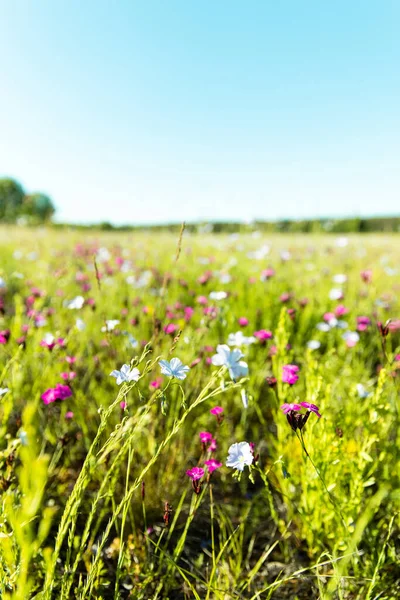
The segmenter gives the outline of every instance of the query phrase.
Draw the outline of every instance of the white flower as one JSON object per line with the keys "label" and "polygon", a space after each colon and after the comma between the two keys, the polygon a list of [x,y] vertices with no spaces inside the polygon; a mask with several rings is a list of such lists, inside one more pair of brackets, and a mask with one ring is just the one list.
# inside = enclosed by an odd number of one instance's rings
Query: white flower
{"label": "white flower", "polygon": [[47,345],[51,345],[55,343],[55,339],[54,335],[50,333],[46,333],[42,341],[43,341],[43,343]]}
{"label": "white flower", "polygon": [[343,293],[342,289],[338,288],[334,288],[330,290],[329,294],[329,298],[332,300],[339,300],[343,298]]}
{"label": "white flower", "polygon": [[17,435],[20,440],[22,446],[28,446],[28,438],[26,430],[20,429]]}
{"label": "white flower", "polygon": [[212,358],[212,364],[216,366],[227,366],[230,376],[234,380],[246,376],[248,373],[248,364],[240,359],[245,355],[238,349],[230,350],[229,345],[217,345],[217,353]]}
{"label": "white flower", "polygon": [[347,329],[348,325],[348,323],[347,322],[342,320],[338,320],[336,326],[337,328],[342,329]]}
{"label": "white flower", "polygon": [[318,331],[326,332],[330,331],[330,326],[328,323],[324,322],[321,322],[316,325],[316,329],[320,330]]}
{"label": "white flower", "polygon": [[342,337],[346,342],[346,344],[350,347],[352,347],[359,341],[360,337],[358,333],[350,331],[346,331],[342,336]]}
{"label": "white flower", "polygon": [[248,337],[244,335],[242,331],[237,331],[239,332],[229,334],[228,339],[228,345],[231,346],[235,346],[240,347],[238,346],[246,345],[246,346],[256,342],[256,338],[252,336]]}
{"label": "white flower", "polygon": [[222,275],[221,273],[219,279],[221,284],[228,284],[231,282],[232,278],[230,274],[228,273],[223,273]]}
{"label": "white flower", "polygon": [[333,276],[333,282],[337,284],[344,284],[347,280],[347,275],[343,274],[337,274]]}
{"label": "white flower", "polygon": [[39,315],[35,320],[35,326],[38,327],[44,327],[46,324],[47,326],[47,321],[43,316]]}
{"label": "white flower", "polygon": [[2,289],[6,288],[6,282],[1,276],[0,278],[0,289]]}
{"label": "white flower", "polygon": [[248,252],[247,255],[248,258],[258,260],[262,260],[268,255],[270,251],[270,247],[269,246],[265,244],[259,249],[253,252]]}
{"label": "white flower", "polygon": [[0,397],[4,395],[8,392],[9,392],[9,388],[5,387],[6,388],[0,388]]}
{"label": "white flower", "polygon": [[228,450],[228,455],[226,463],[226,466],[231,467],[239,471],[243,471],[245,466],[250,466],[253,462],[254,458],[249,442],[239,442],[241,443],[236,443],[230,446]]}
{"label": "white flower", "polygon": [[320,348],[321,344],[318,340],[311,340],[307,342],[307,347],[312,350],[315,350]]}
{"label": "white flower", "polygon": [[114,330],[115,328],[120,322],[119,320],[107,320],[105,321],[106,325],[101,328],[101,331],[104,332],[110,332]]}
{"label": "white flower", "polygon": [[342,248],[347,246],[348,244],[348,238],[344,237],[340,237],[336,239],[336,246]]}
{"label": "white flower", "polygon": [[212,300],[222,300],[226,298],[227,298],[228,295],[227,292],[223,291],[214,291],[209,294],[209,298]]}
{"label": "white flower", "polygon": [[64,301],[64,306],[69,309],[80,309],[83,307],[85,300],[83,296],[76,296],[76,297],[69,301]]}
{"label": "white flower", "polygon": [[370,392],[368,392],[364,386],[360,383],[359,382],[356,386],[357,391],[359,398],[365,399],[366,398],[369,396],[370,396]]}
{"label": "white flower", "polygon": [[124,332],[124,336],[125,334],[128,338],[128,343],[132,348],[136,348],[139,346],[139,342],[136,340],[132,334],[128,332]]}
{"label": "white flower", "polygon": [[119,386],[123,382],[138,381],[140,374],[139,370],[136,368],[131,368],[128,364],[124,364],[119,371],[114,369],[109,375],[116,378],[116,382]]}
{"label": "white flower", "polygon": [[75,324],[76,328],[80,331],[84,331],[86,327],[86,325],[83,320],[78,318],[77,320],[76,318],[76,322]]}
{"label": "white flower", "polygon": [[170,362],[166,360],[160,360],[159,364],[161,368],[161,373],[166,376],[173,377],[180,380],[185,380],[187,373],[190,369],[190,367],[183,365],[180,359],[176,358],[172,358]]}
{"label": "white flower", "polygon": [[283,261],[289,261],[291,258],[291,253],[287,250],[285,250],[280,253],[281,259]]}
{"label": "white flower", "polygon": [[107,248],[103,247],[102,247],[100,248],[99,248],[96,254],[97,260],[100,262],[106,262],[110,260],[111,256],[111,255]]}

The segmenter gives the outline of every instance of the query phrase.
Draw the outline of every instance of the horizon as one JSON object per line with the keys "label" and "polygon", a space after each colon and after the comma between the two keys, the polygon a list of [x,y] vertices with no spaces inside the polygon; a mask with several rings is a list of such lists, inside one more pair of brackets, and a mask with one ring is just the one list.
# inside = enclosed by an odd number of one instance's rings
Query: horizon
{"label": "horizon", "polygon": [[54,221],[79,224],[100,223],[143,225],[188,222],[236,222],[380,217],[400,214],[400,108],[400,43],[396,27],[400,17],[400,5],[394,2],[380,4],[373,0],[350,5],[342,0],[332,6],[312,0],[305,6],[292,1],[283,7],[256,1],[251,7],[225,1],[197,6],[174,0],[166,6],[156,1],[151,6],[122,1],[112,10],[104,0],[49,6],[45,0],[39,0],[34,7],[23,1],[0,7],[0,50],[5,57],[2,82],[7,93],[0,98],[0,175],[15,178],[28,192],[41,191],[51,197],[57,210]]}

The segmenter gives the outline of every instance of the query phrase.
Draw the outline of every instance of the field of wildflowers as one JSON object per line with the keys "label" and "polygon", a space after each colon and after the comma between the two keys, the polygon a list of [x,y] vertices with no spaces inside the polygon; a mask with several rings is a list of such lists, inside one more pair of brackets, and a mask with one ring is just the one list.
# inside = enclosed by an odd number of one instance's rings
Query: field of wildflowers
{"label": "field of wildflowers", "polygon": [[3,228],[0,232],[0,597],[9,600],[126,599],[392,599],[400,597],[399,532],[400,240],[399,236],[312,236],[244,234],[218,235],[129,233],[97,233]]}

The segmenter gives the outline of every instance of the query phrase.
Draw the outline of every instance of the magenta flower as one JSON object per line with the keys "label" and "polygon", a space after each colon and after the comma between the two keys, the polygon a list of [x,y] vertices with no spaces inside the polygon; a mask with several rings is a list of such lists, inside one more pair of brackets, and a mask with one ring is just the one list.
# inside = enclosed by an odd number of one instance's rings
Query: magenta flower
{"label": "magenta flower", "polygon": [[177,329],[178,329],[176,325],[172,323],[168,323],[164,328],[164,332],[167,334],[171,334],[175,333]]}
{"label": "magenta flower", "polygon": [[335,313],[336,317],[340,317],[348,313],[349,311],[343,304],[339,304],[335,309]]}
{"label": "magenta flower", "polygon": [[272,338],[272,332],[264,329],[257,331],[253,334],[261,343],[265,343],[267,340]]}
{"label": "magenta flower", "polygon": [[286,414],[290,412],[291,411],[300,411],[302,407],[301,404],[291,403],[285,403],[280,407],[284,414]]}
{"label": "magenta flower", "polygon": [[311,403],[305,402],[300,402],[301,406],[307,409],[316,414],[318,418],[321,418],[321,414],[319,412],[319,408],[315,405]]}
{"label": "magenta flower", "polygon": [[323,317],[324,321],[328,322],[336,318],[335,313],[331,312],[328,312],[323,315]]}
{"label": "magenta flower", "polygon": [[42,394],[41,398],[46,405],[56,401],[57,400],[63,400],[73,395],[69,385],[57,384],[55,388],[50,388]]}
{"label": "magenta flower", "polygon": [[200,441],[204,444],[206,444],[212,441],[213,437],[211,433],[207,432],[201,432],[199,433]]}
{"label": "magenta flower", "polygon": [[194,310],[192,307],[185,307],[184,309],[184,313],[185,321],[187,321],[188,322],[191,318],[193,316]]}
{"label": "magenta flower", "polygon": [[238,324],[242,327],[244,327],[248,325],[249,324],[249,320],[245,317],[239,317],[238,322]]}
{"label": "magenta flower", "polygon": [[219,406],[217,406],[210,409],[210,413],[214,415],[219,415],[223,413],[223,408]]}
{"label": "magenta flower", "polygon": [[157,377],[156,379],[150,382],[150,387],[154,389],[159,389],[161,386],[163,381],[161,377]]}
{"label": "magenta flower", "polygon": [[215,452],[217,449],[217,444],[216,439],[212,438],[211,442],[207,449],[209,453]]}
{"label": "magenta flower", "polygon": [[272,268],[268,268],[264,270],[263,270],[261,274],[261,279],[262,281],[266,281],[267,280],[275,275],[275,270]]}
{"label": "magenta flower", "polygon": [[[296,429],[302,430],[312,412],[316,414],[319,419],[320,417],[319,408],[315,405],[311,403],[305,402],[301,402],[297,404],[289,404],[285,403],[280,407],[283,412],[286,416],[289,424],[294,431],[298,430]],[[302,408],[306,408],[307,412],[304,414],[301,413]]]}
{"label": "magenta flower", "polygon": [[210,460],[206,460],[204,463],[210,473],[211,473],[222,466],[222,463],[214,459],[208,459]]}
{"label": "magenta flower", "polygon": [[197,481],[201,479],[204,475],[204,469],[199,467],[195,467],[191,469],[186,471],[186,475],[193,481]]}
{"label": "magenta flower", "polygon": [[299,370],[299,367],[295,365],[291,364],[287,365],[284,365],[283,368],[282,382],[287,383],[290,385],[294,384],[298,381],[299,377],[297,374]]}
{"label": "magenta flower", "polygon": [[71,380],[73,380],[76,376],[76,372],[72,371],[68,372],[62,372],[61,374],[61,378],[66,381]]}
{"label": "magenta flower", "polygon": [[368,327],[371,323],[371,321],[369,317],[364,316],[361,316],[357,317],[357,331],[364,331],[368,329]]}
{"label": "magenta flower", "polygon": [[366,283],[370,283],[372,280],[372,271],[371,269],[367,269],[360,272],[361,279]]}

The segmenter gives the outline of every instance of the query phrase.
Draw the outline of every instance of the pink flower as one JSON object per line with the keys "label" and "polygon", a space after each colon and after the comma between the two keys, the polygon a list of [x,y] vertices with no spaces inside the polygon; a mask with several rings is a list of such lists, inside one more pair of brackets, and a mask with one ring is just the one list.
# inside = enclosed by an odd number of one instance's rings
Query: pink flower
{"label": "pink flower", "polygon": [[361,316],[357,317],[357,330],[359,331],[363,331],[367,330],[368,327],[371,323],[371,319],[370,321],[369,317],[364,316]]}
{"label": "pink flower", "polygon": [[204,475],[204,469],[199,467],[195,467],[191,469],[186,471],[186,475],[193,481],[197,481],[201,479]]}
{"label": "pink flower", "polygon": [[319,412],[319,408],[315,405],[311,403],[305,402],[300,402],[301,406],[307,409],[316,414],[318,418],[321,418],[321,414]]}
{"label": "pink flower", "polygon": [[57,400],[63,400],[73,395],[69,385],[57,384],[55,388],[51,388],[47,390],[42,394],[41,398],[46,405],[56,401]]}
{"label": "pink flower", "polygon": [[209,453],[210,452],[215,452],[217,449],[217,444],[216,439],[212,438],[211,442],[207,449]]}
{"label": "pink flower", "polygon": [[[289,424],[294,431],[298,430],[296,429],[302,430],[312,412],[316,414],[319,419],[321,417],[319,409],[316,405],[306,402],[302,402],[298,404],[284,404],[280,407],[283,412],[286,416]],[[301,413],[302,408],[306,408],[307,412],[304,414]]]}
{"label": "pink flower", "polygon": [[207,297],[205,296],[201,296],[197,297],[197,302],[202,305],[207,305],[208,301]]}
{"label": "pink flower", "polygon": [[210,460],[206,460],[204,463],[210,473],[211,473],[222,466],[222,463],[214,459],[208,459]]}
{"label": "pink flower", "polygon": [[261,277],[262,281],[268,280],[269,278],[274,276],[275,274],[275,270],[272,268],[268,268],[264,270],[263,270],[261,274]]}
{"label": "pink flower", "polygon": [[72,419],[74,417],[74,413],[71,411],[67,411],[65,415],[65,418],[68,419]]}
{"label": "pink flower", "polygon": [[0,344],[5,344],[7,343],[7,339],[2,335],[0,333]]}
{"label": "pink flower", "polygon": [[336,317],[340,317],[348,313],[349,311],[343,304],[339,304],[335,309],[335,313]]}
{"label": "pink flower", "polygon": [[164,332],[167,334],[171,334],[175,333],[177,329],[178,329],[176,325],[172,323],[168,323],[164,328]]}
{"label": "pink flower", "polygon": [[184,316],[186,321],[188,322],[191,318],[193,316],[194,310],[192,307],[185,307],[184,310]]}
{"label": "pink flower", "polygon": [[67,381],[69,380],[73,380],[76,376],[76,372],[72,371],[68,372],[65,372],[61,373],[61,378]]}
{"label": "pink flower", "polygon": [[284,292],[286,293],[281,294],[280,298],[279,298],[282,303],[285,303],[289,301],[291,296],[288,292]]}
{"label": "pink flower", "polygon": [[244,327],[248,325],[249,321],[246,317],[239,317],[238,320],[238,324],[242,327]]}
{"label": "pink flower", "polygon": [[127,402],[123,400],[123,401],[120,402],[120,408],[123,410],[125,410],[127,406]]}
{"label": "pink flower", "polygon": [[257,331],[253,334],[261,343],[265,343],[267,340],[272,338],[272,332],[264,329]]}
{"label": "pink flower", "polygon": [[201,362],[201,358],[199,357],[195,359],[191,362],[190,367],[191,368],[195,367],[195,366]]}
{"label": "pink flower", "polygon": [[161,377],[157,377],[156,379],[150,382],[150,387],[154,389],[159,389],[161,386],[163,381]]}
{"label": "pink flower", "polygon": [[291,385],[295,384],[298,381],[299,377],[297,374],[298,370],[299,372],[299,367],[295,365],[290,364],[288,365],[284,365],[283,368],[282,382],[287,383]]}
{"label": "pink flower", "polygon": [[323,315],[323,317],[324,321],[328,322],[336,318],[335,313],[331,312],[328,312]]}
{"label": "pink flower", "polygon": [[284,414],[286,414],[290,412],[291,411],[300,411],[302,407],[301,408],[301,404],[285,403],[280,407]]}
{"label": "pink flower", "polygon": [[204,444],[206,444],[212,441],[213,438],[211,433],[207,432],[201,432],[199,433],[200,441]]}
{"label": "pink flower", "polygon": [[66,360],[67,363],[71,365],[75,363],[76,361],[76,357],[70,356],[66,356],[65,360]]}
{"label": "pink flower", "polygon": [[210,413],[214,415],[219,415],[223,413],[223,408],[219,406],[216,406],[211,409],[210,408]]}
{"label": "pink flower", "polygon": [[372,271],[371,269],[367,269],[360,272],[360,275],[362,279],[365,283],[370,283],[372,280]]}

